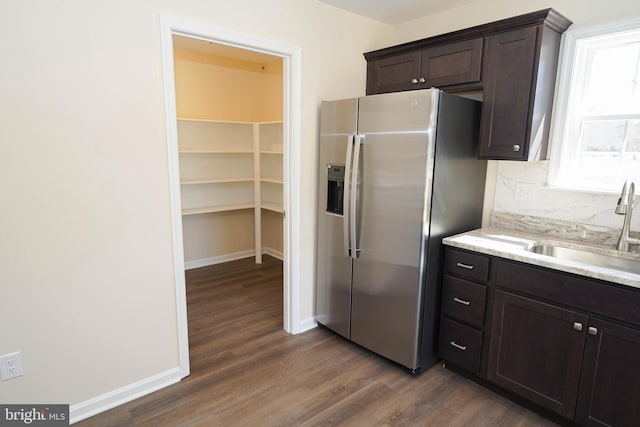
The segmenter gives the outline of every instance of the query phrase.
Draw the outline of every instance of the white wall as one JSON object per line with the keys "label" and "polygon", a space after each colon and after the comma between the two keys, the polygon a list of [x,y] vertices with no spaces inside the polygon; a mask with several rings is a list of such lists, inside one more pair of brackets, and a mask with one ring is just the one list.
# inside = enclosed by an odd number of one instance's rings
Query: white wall
{"label": "white wall", "polygon": [[588,26],[640,15],[640,4],[635,0],[613,0],[608,2],[599,0],[526,0],[517,1],[509,0],[479,0],[474,2],[452,9],[423,17],[398,25],[394,29],[394,40],[391,44],[398,44],[494,21],[551,7],[574,22],[572,28]]}
{"label": "white wall", "polygon": [[176,92],[176,108],[178,117],[211,120],[255,122],[282,121],[283,80],[282,75],[282,59],[278,57],[266,57],[262,63],[227,58],[201,52],[178,49],[174,49],[174,65]]}
{"label": "white wall", "polygon": [[[622,217],[615,215],[613,209],[617,200],[617,195],[552,189],[546,187],[549,162],[528,163],[522,162],[491,161],[489,165],[485,198],[485,214],[484,223],[487,224],[489,210],[494,210],[611,227],[622,227]],[[566,16],[574,23],[569,30],[618,21],[640,16],[640,3],[636,0],[618,0],[606,2],[598,0],[531,0],[521,1],[499,0],[481,0],[459,8],[435,14],[396,26],[393,44],[410,41],[551,7]],[[530,201],[515,201],[515,185],[520,182],[535,184],[536,191],[534,199]],[[640,215],[636,215],[631,229],[640,229]]]}
{"label": "white wall", "polygon": [[301,182],[303,246],[301,316],[313,317],[315,241],[315,198],[318,109],[321,100],[355,96],[365,93],[365,63],[361,53],[391,43],[392,28],[342,11],[313,0],[111,0],[19,1],[4,2],[0,19],[0,116],[0,194],[2,231],[0,235],[0,354],[22,350],[25,376],[0,384],[0,403],[66,403],[77,404],[177,367],[178,359],[167,159],[161,67],[160,13],[184,18],[302,47],[302,170],[308,171]]}

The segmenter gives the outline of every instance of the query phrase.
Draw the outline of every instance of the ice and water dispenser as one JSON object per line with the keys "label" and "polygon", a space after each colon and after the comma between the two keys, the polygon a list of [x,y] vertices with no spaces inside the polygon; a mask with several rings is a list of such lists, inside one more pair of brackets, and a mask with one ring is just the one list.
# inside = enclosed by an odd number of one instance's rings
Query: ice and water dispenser
{"label": "ice and water dispenser", "polygon": [[345,166],[329,164],[327,167],[327,193],[326,212],[339,215],[343,215],[343,202],[345,174]]}

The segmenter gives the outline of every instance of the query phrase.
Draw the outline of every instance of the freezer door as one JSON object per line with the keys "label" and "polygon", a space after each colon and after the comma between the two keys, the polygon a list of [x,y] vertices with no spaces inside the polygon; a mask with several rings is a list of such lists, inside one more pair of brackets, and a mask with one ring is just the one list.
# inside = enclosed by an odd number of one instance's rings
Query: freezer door
{"label": "freezer door", "polygon": [[359,134],[363,135],[358,162],[357,218],[358,242],[358,257],[354,260],[352,294],[351,340],[411,369],[418,368],[418,357],[423,275],[422,262],[428,230],[428,218],[433,168],[434,126],[439,92],[434,90],[368,96],[360,99],[359,122]]}
{"label": "freezer door", "polygon": [[349,180],[350,165],[347,164],[348,147],[352,146],[353,136],[356,132],[358,99],[339,100],[341,101],[323,102],[321,108],[321,123],[318,178],[318,223],[316,320],[321,324],[348,338],[350,333],[351,282],[352,262],[349,256],[349,243],[345,238],[348,234],[347,212],[344,212],[344,191]]}

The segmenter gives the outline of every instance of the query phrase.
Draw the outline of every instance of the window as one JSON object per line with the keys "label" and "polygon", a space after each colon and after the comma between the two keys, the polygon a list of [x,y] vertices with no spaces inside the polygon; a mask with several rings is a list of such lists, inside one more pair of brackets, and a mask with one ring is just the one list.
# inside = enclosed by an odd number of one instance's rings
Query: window
{"label": "window", "polygon": [[640,184],[640,21],[607,28],[601,28],[567,34],[564,47],[565,53],[558,94],[557,115],[555,120],[549,184],[553,186],[590,190],[619,191],[624,181],[628,179]]}

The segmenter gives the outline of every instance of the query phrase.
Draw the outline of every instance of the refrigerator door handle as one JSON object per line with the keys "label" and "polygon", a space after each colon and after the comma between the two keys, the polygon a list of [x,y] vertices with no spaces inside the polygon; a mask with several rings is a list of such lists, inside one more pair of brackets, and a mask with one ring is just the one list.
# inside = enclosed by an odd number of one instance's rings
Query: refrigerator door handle
{"label": "refrigerator door handle", "polygon": [[357,229],[356,225],[357,213],[357,189],[359,168],[360,148],[364,140],[364,136],[359,134],[354,134],[354,145],[353,164],[352,169],[353,169],[351,181],[351,196],[349,213],[350,219],[350,238],[352,246],[351,254],[351,258],[355,259],[358,257],[357,238]]}
{"label": "refrigerator door handle", "polygon": [[343,204],[343,230],[344,252],[345,257],[350,257],[350,232],[349,223],[350,219],[349,210],[350,188],[350,183],[351,169],[353,149],[353,145],[355,134],[350,134],[347,139],[347,146],[345,166]]}

